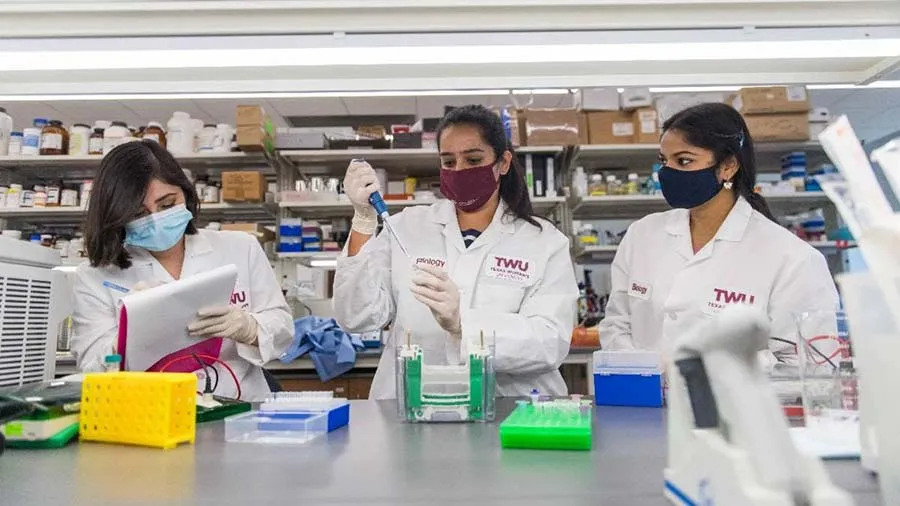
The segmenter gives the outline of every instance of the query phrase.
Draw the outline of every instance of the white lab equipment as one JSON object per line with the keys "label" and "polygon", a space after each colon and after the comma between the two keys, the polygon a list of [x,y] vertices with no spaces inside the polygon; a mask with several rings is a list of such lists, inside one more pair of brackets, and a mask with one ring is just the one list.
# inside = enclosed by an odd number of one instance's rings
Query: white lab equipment
{"label": "white lab equipment", "polygon": [[0,387],[17,387],[26,384],[52,380],[54,376],[57,339],[63,323],[70,310],[69,287],[64,273],[52,269],[60,264],[60,256],[58,251],[38,245],[5,237],[0,237]]}
{"label": "white lab equipment", "polygon": [[775,393],[758,361],[757,352],[766,348],[770,333],[769,321],[763,310],[741,304],[728,307],[706,323],[683,335],[677,340],[669,374],[668,445],[668,462],[665,474],[665,495],[674,505],[717,504],[732,506],[848,506],[854,504],[849,495],[832,484],[821,462],[816,458],[799,453],[793,445],[785,419]]}
{"label": "white lab equipment", "polygon": [[484,342],[483,333],[478,343],[469,343],[468,354],[463,365],[440,365],[428,364],[422,347],[411,343],[411,333],[407,331],[406,342],[396,346],[396,374],[398,414],[401,420],[412,422],[446,422],[493,421],[495,416],[495,375],[493,365],[493,345]]}
{"label": "white lab equipment", "polygon": [[[491,223],[477,241],[466,248],[459,228],[454,204],[446,199],[427,206],[408,207],[388,219],[401,237],[417,239],[407,243],[409,257],[402,252],[388,234],[381,234],[369,240],[357,255],[338,257],[334,288],[335,318],[347,332],[361,332],[382,328],[393,321],[386,345],[405,339],[405,332],[410,329],[429,360],[449,365],[459,365],[467,356],[463,343],[478,341],[481,330],[488,336],[497,335],[494,359],[499,396],[522,396],[536,388],[549,395],[566,395],[566,387],[558,368],[567,355],[574,325],[578,292],[569,250],[569,239],[548,223],[542,221],[543,229],[505,216],[508,208],[502,201]],[[463,340],[452,339],[437,323],[429,308],[415,299],[410,289],[413,269],[410,258],[417,264],[429,264],[446,270],[460,290],[460,316]],[[376,399],[395,398],[394,369],[395,357],[387,353],[382,355],[370,396]]]}

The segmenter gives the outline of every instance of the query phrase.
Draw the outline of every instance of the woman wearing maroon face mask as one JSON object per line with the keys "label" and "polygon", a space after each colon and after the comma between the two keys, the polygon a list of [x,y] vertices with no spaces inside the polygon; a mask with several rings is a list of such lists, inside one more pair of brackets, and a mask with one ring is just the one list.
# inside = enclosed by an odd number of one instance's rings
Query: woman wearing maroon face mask
{"label": "woman wearing maroon face mask", "polygon": [[[415,343],[423,347],[427,364],[464,364],[468,342],[477,342],[482,332],[487,336],[495,336],[495,362],[497,393],[502,396],[523,396],[536,388],[544,394],[565,395],[567,390],[558,369],[567,354],[574,323],[578,291],[567,238],[550,223],[534,216],[523,173],[510,147],[500,117],[482,106],[468,106],[451,110],[438,127],[441,191],[447,199],[428,206],[410,207],[388,220],[408,251],[408,258],[386,232],[375,236],[377,217],[367,198],[379,189],[375,173],[367,163],[352,162],[344,179],[345,190],[355,209],[350,238],[338,262],[334,286],[335,317],[344,329],[355,333],[391,327],[387,346],[411,332]],[[378,400],[396,396],[392,352],[383,353],[369,396]]]}

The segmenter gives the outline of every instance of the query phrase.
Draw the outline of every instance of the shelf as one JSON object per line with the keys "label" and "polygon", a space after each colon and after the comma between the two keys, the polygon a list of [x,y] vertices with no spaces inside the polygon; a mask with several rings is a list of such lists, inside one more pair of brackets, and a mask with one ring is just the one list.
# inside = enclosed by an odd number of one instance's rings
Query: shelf
{"label": "shelf", "polygon": [[[352,217],[353,213],[352,204],[348,201],[311,201],[307,202],[279,202],[279,208],[290,210],[301,217],[316,218],[343,217]],[[533,197],[532,202],[536,214],[541,215],[549,214],[566,201],[564,197]],[[389,200],[385,202],[391,211],[395,212],[407,207],[426,205],[430,205],[436,201],[399,200]]]}
{"label": "shelf", "polygon": [[[584,246],[576,245],[573,249],[573,255],[577,263],[584,264],[596,263],[600,264],[613,262],[618,246],[614,245],[600,245]],[[851,241],[815,241],[807,243],[827,256],[833,255],[848,249],[856,247],[856,243]]]}
{"label": "shelf", "polygon": [[[100,165],[103,155],[77,155],[39,156],[0,156],[0,169],[17,170],[27,169],[32,170],[50,170],[77,171],[96,170]],[[233,152],[231,153],[201,153],[176,157],[182,168],[192,170],[265,168],[267,172],[272,172],[270,161],[263,153],[253,153]]]}
{"label": "shelf", "polygon": [[[294,150],[278,151],[281,157],[293,163],[303,173],[309,175],[326,175],[338,176],[343,175],[350,161],[354,159],[364,159],[376,168],[383,168],[393,175],[430,176],[437,176],[440,165],[438,151],[431,149],[353,149],[351,150]],[[519,154],[548,154],[557,155],[563,152],[563,146],[539,146],[535,147],[524,147],[514,150]]]}
{"label": "shelf", "polygon": [[[257,203],[239,204],[220,203],[216,204],[201,204],[200,211],[200,218],[206,221],[218,221],[222,220],[237,221],[274,221],[274,205]],[[85,209],[80,207],[51,207],[47,208],[33,207],[31,208],[0,208],[0,219],[4,219],[21,221],[26,220],[50,224],[78,224],[84,217]]]}
{"label": "shelf", "polygon": [[[634,195],[630,196],[610,196],[574,198],[570,200],[570,204],[574,218],[584,220],[641,218],[647,214],[669,210],[669,206],[661,195]],[[792,214],[831,205],[830,201],[823,192],[799,192],[794,194],[774,195],[764,196],[773,212],[778,215]]]}
{"label": "shelf", "polygon": [[[583,145],[578,147],[571,166],[584,166],[586,170],[599,169],[647,172],[653,164],[658,163],[659,144],[621,144],[619,145]],[[823,149],[819,143],[814,141],[802,142],[769,142],[756,144],[757,166],[760,172],[780,171],[780,159],[783,154],[794,151],[806,151],[809,156],[808,165],[812,167],[825,160],[825,155]]]}

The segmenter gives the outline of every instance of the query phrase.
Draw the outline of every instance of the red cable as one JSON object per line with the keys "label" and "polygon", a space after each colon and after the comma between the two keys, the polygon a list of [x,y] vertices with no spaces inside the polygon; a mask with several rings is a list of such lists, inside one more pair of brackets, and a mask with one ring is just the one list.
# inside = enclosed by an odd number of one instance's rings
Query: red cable
{"label": "red cable", "polygon": [[201,354],[193,354],[189,355],[186,355],[174,358],[165,364],[160,368],[160,372],[165,372],[166,369],[174,363],[187,359],[194,359],[194,357],[202,358],[216,362],[222,365],[230,374],[235,384],[237,392],[237,400],[241,399],[242,392],[240,384],[233,370],[227,363],[209,355]]}

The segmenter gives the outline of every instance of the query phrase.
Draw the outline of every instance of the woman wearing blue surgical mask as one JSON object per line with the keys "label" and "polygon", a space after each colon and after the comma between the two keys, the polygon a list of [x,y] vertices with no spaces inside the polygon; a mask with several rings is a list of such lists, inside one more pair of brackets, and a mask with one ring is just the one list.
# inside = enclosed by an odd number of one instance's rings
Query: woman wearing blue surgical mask
{"label": "woman wearing blue surgical mask", "polygon": [[[187,330],[200,343],[219,337],[215,347],[200,347],[204,368],[196,361],[183,360],[172,362],[168,371],[205,370],[212,366],[218,379],[215,394],[235,398],[240,390],[242,399],[259,400],[270,391],[261,366],[281,356],[293,339],[292,318],[273,271],[262,249],[254,237],[242,232],[220,232],[197,229],[196,218],[200,204],[192,184],[174,158],[156,142],[146,140],[120,145],[105,156],[95,180],[85,223],[85,243],[89,261],[78,268],[75,275],[72,349],[80,369],[86,372],[103,371],[104,358],[113,352],[118,333],[118,300],[127,293],[171,282],[227,265],[235,265],[238,271],[237,281],[229,305],[201,309]],[[168,357],[184,356],[185,350],[171,349],[173,355],[140,358],[165,365]],[[129,354],[142,352],[138,345],[126,348]]]}
{"label": "woman wearing blue surgical mask", "polygon": [[741,115],[727,104],[702,104],[680,112],[664,123],[661,140],[659,177],[663,195],[673,210],[648,216],[630,225],[611,267],[611,294],[600,329],[601,344],[606,350],[633,349],[661,351],[665,357],[678,336],[691,331],[730,304],[747,303],[764,309],[772,323],[770,353],[763,354],[768,362],[792,360],[797,350],[783,341],[796,342],[795,312],[836,309],[839,299],[824,256],[776,222],[763,197],[755,192],[756,164],[753,140]]}

